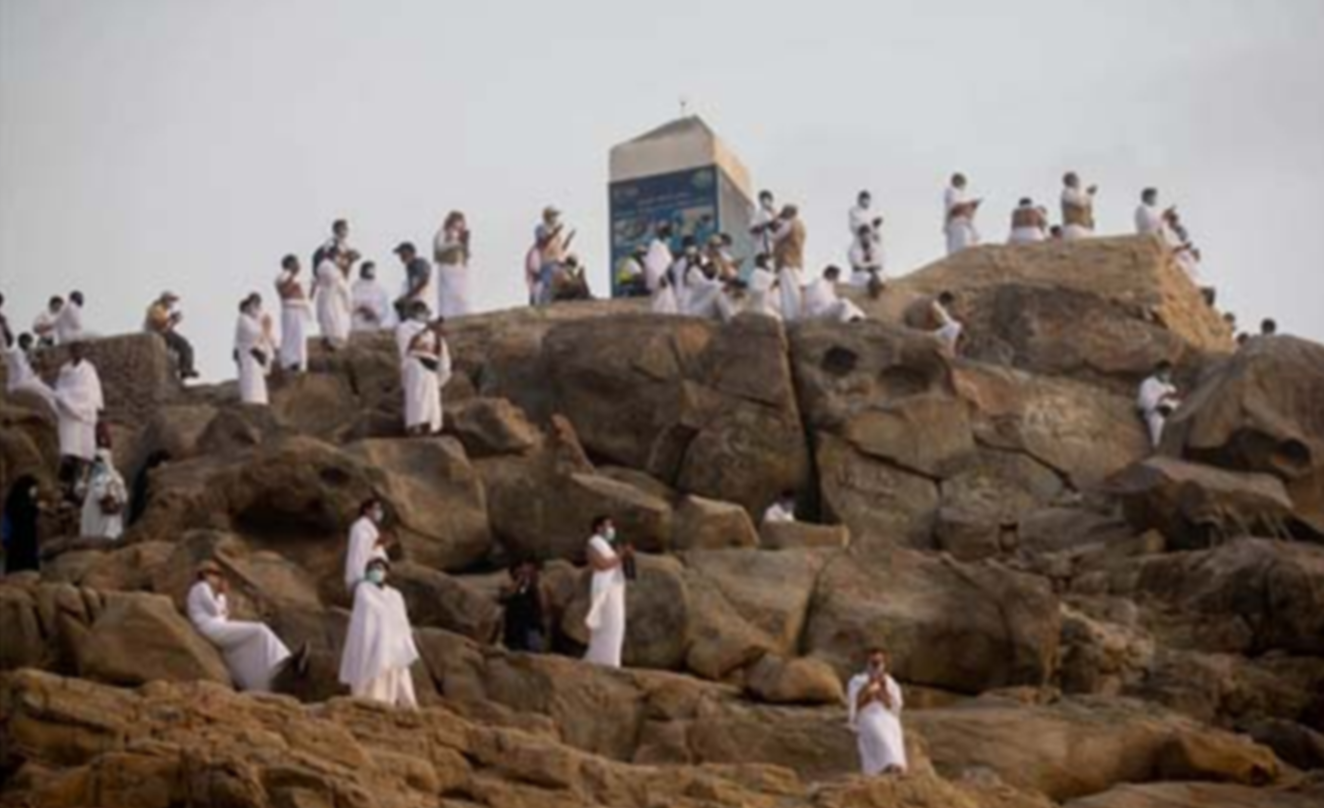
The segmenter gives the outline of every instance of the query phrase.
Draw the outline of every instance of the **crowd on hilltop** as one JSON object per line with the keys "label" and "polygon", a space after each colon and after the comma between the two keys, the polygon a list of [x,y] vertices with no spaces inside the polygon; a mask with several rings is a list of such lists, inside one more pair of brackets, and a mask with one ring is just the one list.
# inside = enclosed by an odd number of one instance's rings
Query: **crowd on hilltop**
{"label": "crowd on hilltop", "polygon": [[[316,337],[331,352],[344,348],[353,333],[390,330],[395,338],[404,399],[404,426],[408,436],[437,435],[443,424],[442,389],[452,374],[445,322],[472,313],[469,291],[472,240],[465,214],[455,210],[444,219],[432,242],[431,260],[407,240],[395,247],[404,283],[393,293],[351,244],[349,222],[336,220],[327,239],[311,254],[309,277],[297,254],[283,256],[273,284],[279,319],[264,311],[262,293],[251,291],[240,300],[233,345],[240,400],[249,406],[268,404],[267,376],[307,372],[310,340]],[[729,320],[742,314],[796,321],[819,318],[850,324],[867,316],[855,302],[838,294],[838,284],[849,284],[876,298],[887,292],[883,224],[865,190],[848,213],[847,272],[831,264],[812,282],[805,279],[806,226],[795,204],[778,205],[772,192],[761,191],[746,235],[754,254],[737,257],[731,234],[718,233],[702,241],[663,221],[613,270],[617,292],[647,298],[652,313]],[[100,378],[84,347],[95,336],[83,327],[85,297],[78,291],[51,299],[27,333],[15,334],[0,308],[9,393],[27,392],[44,402],[58,418],[61,498],[80,512],[82,536],[115,540],[122,533],[134,499],[113,461]],[[416,704],[408,667],[418,658],[403,597],[387,583],[390,567],[384,503],[373,498],[361,506],[346,546],[345,583],[354,604],[339,676],[355,695],[404,706]],[[306,672],[307,647],[293,654],[266,625],[230,618],[226,569],[214,559],[200,566],[186,609],[196,628],[223,651],[235,682],[243,689],[269,690]],[[586,661],[619,668],[626,634],[626,585],[634,575],[634,552],[606,515],[593,519],[585,555],[592,570]],[[866,670],[849,682],[850,721],[860,734],[861,764],[867,773],[904,771],[906,763],[900,720],[903,694],[887,672],[886,652],[873,649]],[[544,209],[523,267],[530,306],[591,297],[585,269],[571,249],[575,234],[555,207]],[[1093,236],[1096,186],[1083,187],[1076,173],[1064,176],[1060,224],[1052,224],[1047,209],[1024,197],[1012,211],[1008,240],[1013,245]],[[551,645],[545,597],[534,560],[519,559],[504,593],[506,646],[537,653]],[[16,481],[5,498],[6,573],[38,568],[37,522],[43,499],[36,475]],[[1198,280],[1201,255],[1174,206],[1161,210],[1156,189],[1144,189],[1135,213],[1135,232],[1160,238],[1182,268]],[[945,193],[942,225],[949,255],[982,244],[977,221],[982,202],[962,174],[954,174]],[[163,291],[147,308],[143,329],[162,338],[185,381],[197,375],[177,295]],[[1136,404],[1153,444],[1160,443],[1165,418],[1181,403],[1169,363],[1162,362],[1140,386]],[[957,355],[964,328],[953,314],[956,297],[947,290],[922,303],[928,329],[944,352]],[[69,346],[52,388],[33,371],[33,355],[58,345]],[[768,522],[794,521],[796,493],[786,491],[762,516]],[[1277,326],[1267,319],[1260,332],[1271,335]]]}

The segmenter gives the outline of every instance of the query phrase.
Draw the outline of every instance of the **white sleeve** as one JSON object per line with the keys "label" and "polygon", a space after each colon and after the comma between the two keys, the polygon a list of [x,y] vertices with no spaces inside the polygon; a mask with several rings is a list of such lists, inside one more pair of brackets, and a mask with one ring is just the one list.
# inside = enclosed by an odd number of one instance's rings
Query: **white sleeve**
{"label": "white sleeve", "polygon": [[848,705],[848,724],[852,730],[856,730],[858,726],[858,706],[857,708],[858,697],[865,683],[865,678],[861,675],[855,675],[850,681],[848,685],[847,695]]}

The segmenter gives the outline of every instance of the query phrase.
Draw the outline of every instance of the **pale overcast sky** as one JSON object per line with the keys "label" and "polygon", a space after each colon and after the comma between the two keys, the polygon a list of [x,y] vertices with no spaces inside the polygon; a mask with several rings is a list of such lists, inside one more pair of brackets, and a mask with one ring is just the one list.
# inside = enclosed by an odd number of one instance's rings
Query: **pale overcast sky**
{"label": "pale overcast sky", "polygon": [[599,293],[606,287],[608,148],[676,116],[682,95],[742,157],[758,185],[800,202],[808,223],[810,265],[843,260],[846,212],[858,188],[869,187],[886,215],[890,269],[902,274],[940,255],[940,195],[949,172],[963,169],[987,202],[980,221],[987,238],[1004,239],[1008,209],[1020,195],[1055,201],[1061,173],[1071,167],[1102,187],[1097,208],[1102,232],[1129,232],[1138,190],[1151,183],[1179,205],[1205,255],[1206,274],[1245,325],[1275,315],[1284,330],[1324,340],[1324,230],[1319,224],[1324,167],[1324,5],[1320,0],[912,0],[713,2],[607,0],[553,3],[285,0],[0,0],[0,284],[10,319],[26,328],[47,296],[80,287],[88,296],[87,326],[104,333],[138,328],[146,302],[165,287],[182,293],[187,325],[208,376],[227,377],[236,300],[252,288],[269,298],[280,255],[296,251],[305,261],[337,215],[352,220],[352,239],[394,288],[402,274],[389,249],[402,238],[426,244],[448,209],[464,209],[475,232],[475,298],[483,309],[522,302],[522,258],[541,207],[553,201],[566,211]]}

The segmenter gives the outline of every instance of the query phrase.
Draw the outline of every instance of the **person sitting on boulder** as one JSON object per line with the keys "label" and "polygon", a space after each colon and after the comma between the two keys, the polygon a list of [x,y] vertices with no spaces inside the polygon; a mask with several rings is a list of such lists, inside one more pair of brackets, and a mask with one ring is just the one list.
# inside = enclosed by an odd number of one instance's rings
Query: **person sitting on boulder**
{"label": "person sitting on boulder", "polygon": [[198,632],[221,651],[232,678],[240,690],[271,693],[278,678],[282,678],[287,669],[300,676],[306,671],[308,652],[306,644],[296,657],[267,625],[257,622],[231,620],[229,611],[228,594],[229,586],[220,565],[212,559],[199,565],[196,582],[187,595],[187,615]]}
{"label": "person sitting on boulder", "polygon": [[881,239],[878,230],[868,224],[864,224],[859,227],[848,253],[848,259],[852,269],[851,281],[852,285],[867,289],[873,283],[885,284],[884,261]]}
{"label": "person sitting on boulder", "polygon": [[619,554],[614,548],[616,533],[612,520],[605,516],[598,516],[591,524],[592,535],[588,543],[587,558],[593,571],[590,598],[590,607],[584,621],[590,632],[590,640],[584,661],[616,668],[622,666],[622,654],[626,631],[626,566],[632,560],[633,551],[625,546]]}
{"label": "person sitting on boulder", "polygon": [[112,451],[108,445],[97,449],[81,510],[80,533],[81,537],[116,540],[123,534],[124,516],[128,503],[128,492],[124,479],[114,465]]}
{"label": "person sitting on boulder", "polygon": [[41,311],[33,321],[32,331],[36,336],[39,346],[44,348],[54,346],[57,342],[56,323],[65,304],[63,297],[59,296],[52,296],[48,302],[47,308]]}
{"label": "person sitting on boulder", "polygon": [[191,343],[178,332],[178,326],[182,318],[182,313],[176,308],[179,298],[173,293],[168,291],[161,294],[148,308],[144,325],[144,331],[161,336],[170,352],[174,353],[177,359],[179,377],[184,381],[198,377],[194,365],[194,352]]}
{"label": "person sitting on boulder", "polygon": [[1177,389],[1171,380],[1172,364],[1164,359],[1156,365],[1153,374],[1142,382],[1137,399],[1137,407],[1146,423],[1153,447],[1159,446],[1166,419],[1180,404],[1177,394]]}
{"label": "person sitting on boulder", "polygon": [[787,490],[782,492],[778,499],[767,508],[763,516],[763,523],[790,523],[796,521],[796,496],[794,490]]}
{"label": "person sitting on boulder", "polygon": [[887,653],[882,647],[876,647],[870,650],[865,671],[853,677],[848,684],[849,725],[857,735],[857,743],[863,775],[870,776],[904,773],[908,767],[901,718],[903,699],[899,685],[887,672]]}
{"label": "person sitting on boulder", "polygon": [[852,301],[840,298],[835,288],[841,277],[841,270],[835,266],[828,266],[823,272],[821,277],[805,287],[802,298],[805,316],[811,319],[825,319],[841,323],[856,322],[866,319],[865,313]]}
{"label": "person sitting on boulder", "polygon": [[375,558],[366,565],[363,582],[355,587],[353,607],[339,672],[339,681],[350,687],[353,696],[382,702],[388,705],[415,708],[417,704],[410,666],[421,657],[415,644],[404,599],[400,592],[386,584],[390,564],[385,558]]}
{"label": "person sitting on boulder", "polygon": [[384,523],[385,511],[382,501],[376,497],[370,497],[359,506],[359,517],[351,526],[349,536],[344,573],[347,592],[352,596],[355,588],[364,578],[364,573],[369,562],[375,559],[387,559],[387,540],[382,534],[379,528]]}
{"label": "person sitting on boulder", "polygon": [[1035,205],[1031,198],[1026,197],[1020,199],[1011,216],[1011,231],[1008,240],[1009,244],[1024,244],[1041,242],[1047,239],[1047,214],[1043,208]]}
{"label": "person sitting on boulder", "polygon": [[948,356],[956,357],[959,343],[963,333],[963,324],[950,313],[949,307],[955,303],[955,296],[949,291],[942,291],[930,305],[930,310],[934,327],[932,334],[942,342],[945,352]]}
{"label": "person sitting on boulder", "polygon": [[550,613],[546,590],[541,581],[539,563],[531,559],[524,559],[511,564],[508,573],[511,581],[502,588],[500,600],[504,607],[503,626],[503,643],[509,650],[543,654],[549,648],[546,616]]}

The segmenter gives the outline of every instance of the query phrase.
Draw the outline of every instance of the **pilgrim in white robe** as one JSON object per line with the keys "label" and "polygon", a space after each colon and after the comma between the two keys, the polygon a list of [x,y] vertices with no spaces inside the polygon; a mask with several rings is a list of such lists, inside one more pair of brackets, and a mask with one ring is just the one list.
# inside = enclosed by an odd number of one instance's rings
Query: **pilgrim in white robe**
{"label": "pilgrim in white robe", "polygon": [[343,345],[348,341],[351,325],[351,295],[348,283],[339,266],[334,261],[324,260],[317,270],[316,310],[320,329],[323,337],[338,346]]}
{"label": "pilgrim in white robe", "polygon": [[[626,628],[626,579],[622,567],[618,565],[610,569],[594,571],[592,576],[590,606],[584,622],[590,632],[590,640],[584,660],[588,662],[617,668],[621,667]],[[605,538],[595,535],[589,541],[589,552],[607,560],[617,559],[617,554]]]}
{"label": "pilgrim in white robe", "polygon": [[954,353],[963,330],[963,325],[951,315],[943,305],[934,300],[932,304],[932,310],[938,326],[932,333],[943,342],[950,352]]}
{"label": "pilgrim in white robe", "polygon": [[904,771],[908,765],[900,716],[903,706],[902,692],[891,675],[884,675],[884,685],[891,698],[892,708],[886,708],[880,700],[872,700],[861,710],[857,705],[859,695],[868,686],[870,678],[868,673],[860,673],[853,677],[848,684],[849,722],[852,729],[857,735],[857,744],[861,762],[862,773],[867,776],[875,776],[884,772],[890,767],[896,767]]}
{"label": "pilgrim in white robe", "polygon": [[666,241],[660,238],[654,238],[649,244],[643,262],[644,278],[647,289],[651,292],[655,292],[658,288],[663,277],[671,267],[674,262],[674,257]]}
{"label": "pilgrim in white robe", "polygon": [[272,359],[272,348],[261,321],[254,315],[243,313],[238,316],[234,345],[235,357],[238,364],[238,383],[241,403],[265,405],[269,402],[266,378]]}
{"label": "pilgrim in white robe", "polygon": [[[123,478],[114,465],[111,450],[99,449],[97,453],[97,461],[94,465],[82,506],[80,524],[80,536],[116,540],[123,534],[123,520],[128,504],[128,492]],[[112,506],[112,512],[107,512],[105,506],[109,500],[119,507]]]}
{"label": "pilgrim in white robe", "polygon": [[727,288],[723,287],[717,297],[715,306],[718,319],[724,323],[729,323],[741,313],[743,301],[733,295]]}
{"label": "pilgrim in white robe", "polygon": [[461,242],[444,229],[438,232],[434,240],[434,254],[437,258],[436,269],[436,277],[438,289],[438,313],[445,319],[467,315],[472,311],[469,292],[469,274],[467,250]]}
{"label": "pilgrim in white robe", "polygon": [[362,516],[353,523],[350,530],[344,572],[346,591],[352,594],[355,588],[364,578],[367,565],[374,559],[389,559],[385,548],[378,544],[380,533],[376,524],[367,516]]}
{"label": "pilgrim in white robe", "polygon": [[[308,359],[307,345],[308,325],[312,317],[312,310],[308,300],[302,293],[302,286],[300,283],[300,296],[281,299],[281,340],[279,348],[280,366],[287,369],[295,369],[301,372],[306,371]],[[286,270],[279,275],[276,282],[278,289],[292,282],[298,283],[296,276]]]}
{"label": "pilgrim in white robe", "polygon": [[774,247],[774,237],[772,224],[778,219],[778,212],[767,208],[762,205],[757,205],[751,217],[751,233],[758,252],[771,255]]}
{"label": "pilgrim in white robe", "polygon": [[650,300],[650,311],[655,314],[675,315],[680,313],[675,294],[670,282],[663,282],[652,292]]}
{"label": "pilgrim in white robe", "polygon": [[788,523],[796,521],[795,513],[794,502],[785,502],[779,500],[772,503],[765,511],[763,517],[763,523]]}
{"label": "pilgrim in white robe", "polygon": [[[384,286],[375,279],[359,278],[352,287],[351,299],[353,312],[351,329],[354,333],[375,331],[390,327],[394,310],[391,298]],[[365,312],[371,313],[371,318]]]}
{"label": "pilgrim in white robe", "polygon": [[761,267],[754,267],[750,273],[747,283],[747,298],[746,311],[756,314],[781,319],[778,307],[778,297],[773,291],[776,279],[773,273]]}
{"label": "pilgrim in white robe", "polygon": [[36,374],[25,351],[16,343],[3,350],[6,368],[6,390],[9,395],[27,393],[40,398],[58,415],[58,409],[55,392]]}
{"label": "pilgrim in white robe", "polygon": [[803,296],[804,314],[807,319],[827,319],[842,323],[865,319],[865,313],[853,302],[839,297],[833,282],[827,278],[821,277],[805,288]]}
{"label": "pilgrim in white robe", "polygon": [[67,344],[75,341],[91,339],[95,336],[86,332],[83,326],[82,307],[71,300],[66,302],[55,319],[54,326],[57,340],[59,344]]}
{"label": "pilgrim in white robe", "polygon": [[1139,389],[1136,405],[1146,424],[1153,446],[1157,447],[1160,443],[1167,416],[1163,409],[1175,410],[1179,403],[1176,397],[1177,391],[1175,386],[1157,376],[1151,376],[1143,381]]}
{"label": "pilgrim in white robe", "polygon": [[[1084,190],[1068,187],[1063,190],[1061,199],[1063,210],[1064,227],[1062,231],[1064,240],[1075,240],[1091,237],[1094,233],[1092,224],[1085,223],[1093,221],[1093,196]],[[1074,209],[1080,213],[1068,214],[1068,209]],[[1073,216],[1084,221],[1071,221]]]}
{"label": "pilgrim in white robe", "polygon": [[952,209],[973,201],[965,190],[949,186],[944,195],[945,224],[944,229],[946,237],[948,255],[954,254],[964,249],[979,245],[980,236],[974,222],[974,214],[951,216]]}
{"label": "pilgrim in white robe", "polygon": [[56,345],[58,340],[58,333],[56,329],[56,323],[59,316],[59,311],[52,313],[49,308],[45,308],[34,318],[32,330],[34,335],[42,345]]}
{"label": "pilgrim in white robe", "polygon": [[95,434],[99,411],[105,408],[99,374],[89,360],[84,359],[78,363],[68,362],[60,369],[55,391],[58,413],[58,435],[61,455],[76,457],[90,463],[96,458],[96,441]]}
{"label": "pilgrim in white robe", "polygon": [[1008,240],[1008,243],[1013,245],[1043,242],[1046,238],[1044,233],[1041,228],[1025,226],[1026,227],[1016,227],[1011,230]]}
{"label": "pilgrim in white robe", "polygon": [[[397,327],[397,346],[403,357],[401,366],[406,428],[413,429],[425,425],[429,434],[439,433],[443,424],[443,407],[441,389],[451,377],[452,367],[448,346],[424,323],[412,320]],[[436,362],[436,369],[428,368],[428,362]],[[420,335],[416,342],[415,335]]]}
{"label": "pilgrim in white robe", "polygon": [[857,204],[849,210],[848,217],[849,230],[852,237],[857,237],[861,228],[867,226],[876,234],[874,227],[874,220],[879,218],[872,208],[862,206]]}
{"label": "pilgrim in white robe", "polygon": [[189,618],[199,633],[221,650],[232,678],[240,690],[270,692],[275,674],[291,655],[290,651],[268,626],[257,622],[230,620],[227,597],[224,593],[215,593],[207,581],[197,581],[189,591],[187,599],[187,610]]}
{"label": "pilgrim in white robe", "polygon": [[804,315],[803,306],[803,278],[800,268],[785,266],[778,270],[779,294],[778,298],[782,320],[790,322],[796,321]]}
{"label": "pilgrim in white robe", "polygon": [[1137,235],[1160,235],[1164,233],[1165,227],[1162,213],[1157,206],[1142,203],[1137,208],[1135,214],[1135,224]]}
{"label": "pilgrim in white robe", "polygon": [[714,318],[719,316],[719,301],[723,291],[723,284],[718,279],[710,279],[700,269],[696,268],[689,272],[686,283],[687,289],[685,314],[695,317],[706,318]]}
{"label": "pilgrim in white robe", "polygon": [[339,672],[339,681],[350,687],[353,696],[382,702],[394,706],[417,707],[410,667],[419,657],[403,596],[395,588],[366,581],[355,588],[353,610],[347,634]]}

